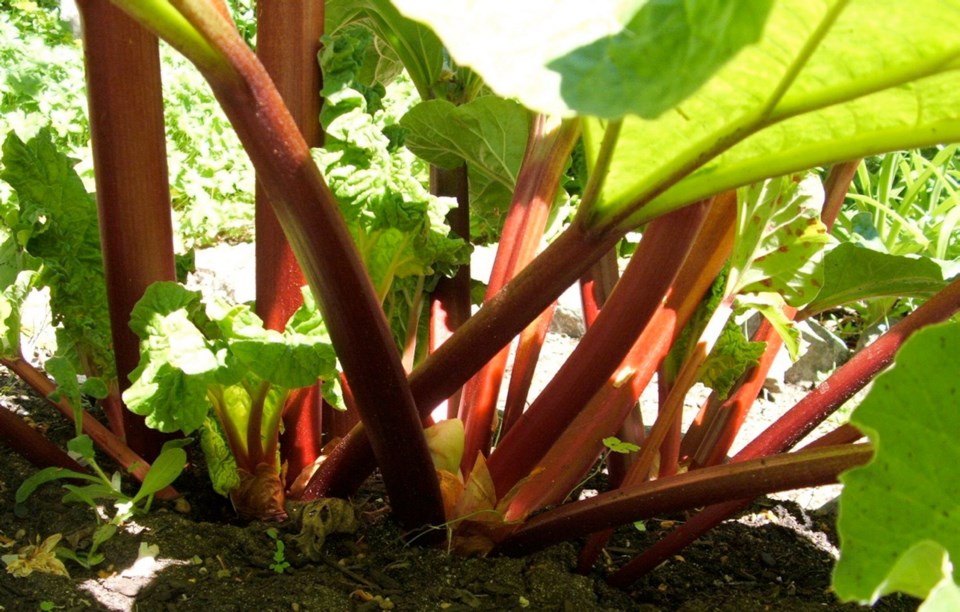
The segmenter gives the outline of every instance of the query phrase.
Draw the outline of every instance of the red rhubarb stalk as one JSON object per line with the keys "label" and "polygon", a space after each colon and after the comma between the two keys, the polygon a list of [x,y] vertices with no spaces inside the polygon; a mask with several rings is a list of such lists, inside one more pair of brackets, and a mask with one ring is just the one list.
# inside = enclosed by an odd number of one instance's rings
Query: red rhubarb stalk
{"label": "red rhubarb stalk", "polygon": [[[532,122],[527,146],[518,176],[516,187],[498,247],[484,301],[491,301],[511,279],[532,261],[540,247],[549,214],[565,164],[580,133],[579,121],[558,122],[539,114]],[[466,474],[472,469],[478,452],[485,454],[489,453],[500,387],[509,354],[509,348],[502,348],[464,387],[459,414],[465,428],[465,440],[461,470]]]}
{"label": "red rhubarb stalk", "polygon": [[586,334],[551,382],[498,445],[488,464],[499,497],[504,495],[522,478],[528,475],[561,432],[607,381],[619,377],[615,372],[641,332],[657,311],[663,297],[677,275],[706,215],[706,202],[673,212],[650,223],[627,269],[594,325]]}
{"label": "red rhubarb stalk", "polygon": [[[736,455],[731,461],[738,462],[761,458],[786,451],[811,431],[891,363],[896,352],[905,340],[916,331],[928,325],[946,320],[960,309],[960,280],[956,280],[847,362]],[[617,585],[624,585],[634,581],[730,516],[746,507],[753,501],[749,498],[733,500],[706,508],[632,560],[611,578],[610,583]]]}
{"label": "red rhubarb stalk", "polygon": [[138,366],[140,357],[139,339],[129,327],[130,313],[148,285],[156,281],[176,279],[175,270],[158,41],[156,37],[125,15],[107,0],[81,0],[78,5],[83,24],[87,89],[101,239],[117,377],[116,397],[105,405],[108,419],[115,430],[122,422],[122,434],[131,448],[146,457],[156,457],[166,436],[146,427],[143,418],[122,409],[119,394],[129,386],[128,375]]}

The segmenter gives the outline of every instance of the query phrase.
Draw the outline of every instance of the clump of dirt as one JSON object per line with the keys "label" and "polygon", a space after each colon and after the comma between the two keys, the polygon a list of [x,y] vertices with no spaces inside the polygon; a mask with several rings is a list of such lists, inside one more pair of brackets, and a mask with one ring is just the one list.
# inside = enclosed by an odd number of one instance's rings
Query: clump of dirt
{"label": "clump of dirt", "polygon": [[[0,571],[0,609],[11,610],[358,610],[689,610],[857,610],[857,605],[840,605],[828,590],[835,538],[831,516],[812,516],[791,502],[762,501],[737,520],[729,521],[627,589],[622,591],[605,584],[604,577],[663,535],[682,515],[647,521],[642,532],[632,525],[619,530],[604,554],[602,563],[587,577],[573,573],[579,543],[566,543],[524,558],[465,558],[448,555],[444,548],[413,545],[388,517],[382,487],[373,479],[355,500],[361,527],[354,533],[329,536],[317,561],[309,560],[295,541],[300,527],[293,520],[275,524],[238,524],[227,501],[212,493],[201,470],[193,469],[176,483],[192,505],[188,514],[176,513],[172,504],[158,503],[148,515],[138,516],[102,547],[106,561],[89,570],[67,561],[70,578],[36,573],[20,579]],[[0,542],[15,541],[3,554],[56,533],[63,534],[62,545],[79,550],[88,548],[96,519],[90,507],[62,503],[63,490],[54,484],[43,487],[20,508],[14,505],[15,488],[35,469],[9,450],[0,446]],[[11,392],[8,380],[5,405],[22,404],[52,438],[62,441],[72,435],[72,427],[51,414],[41,401]],[[892,596],[878,603],[877,610],[914,610],[916,601]],[[153,554],[137,560],[144,544],[155,547]]]}

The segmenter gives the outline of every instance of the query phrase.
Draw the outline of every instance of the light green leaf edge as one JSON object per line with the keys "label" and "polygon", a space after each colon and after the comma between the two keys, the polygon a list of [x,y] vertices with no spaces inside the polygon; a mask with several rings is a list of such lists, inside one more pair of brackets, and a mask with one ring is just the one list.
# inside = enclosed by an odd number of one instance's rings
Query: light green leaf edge
{"label": "light green leaf edge", "polygon": [[915,333],[899,350],[893,368],[877,378],[868,396],[852,415],[851,422],[871,438],[877,453],[868,465],[845,472],[840,479],[845,486],[841,496],[838,529],[841,539],[841,554],[833,575],[833,586],[840,598],[868,603],[894,589],[902,590],[924,599],[941,580],[944,551],[953,559],[960,559],[960,449],[955,440],[960,427],[960,378],[960,322],[935,325]]}

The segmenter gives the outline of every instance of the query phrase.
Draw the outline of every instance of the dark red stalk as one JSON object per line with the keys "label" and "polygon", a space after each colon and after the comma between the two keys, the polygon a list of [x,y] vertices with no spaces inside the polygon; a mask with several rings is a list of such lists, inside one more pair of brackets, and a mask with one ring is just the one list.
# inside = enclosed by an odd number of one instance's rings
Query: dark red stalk
{"label": "dark red stalk", "polygon": [[[616,249],[612,249],[587,272],[580,280],[581,301],[585,327],[588,329],[592,326],[602,307],[619,278],[618,254]],[[616,436],[621,441],[639,446],[642,442],[644,435],[642,416],[638,408],[628,415]],[[634,455],[627,453],[609,453],[606,459],[608,474],[608,480],[612,486],[617,486],[625,474]]]}
{"label": "dark red stalk", "polygon": [[[636,412],[636,402],[675,338],[691,315],[723,266],[730,251],[735,215],[731,198],[723,197],[714,203],[700,232],[667,294],[617,370],[560,435],[532,473],[511,496],[511,501],[505,512],[506,521],[519,520],[543,506],[561,501],[589,471],[603,447],[602,439],[615,433],[631,412]],[[628,270],[632,276],[634,267],[632,263]],[[608,316],[600,314],[598,322]],[[630,282],[626,274],[623,282]]]}
{"label": "dark red stalk", "polygon": [[589,328],[595,321],[599,313],[619,279],[618,256],[616,249],[612,249],[597,262],[590,269],[580,280],[580,289],[585,327]]}
{"label": "dark red stalk", "polygon": [[[150,467],[149,463],[131,449],[119,438],[86,411],[81,409],[82,432],[90,437],[99,448],[119,465],[133,475],[137,480],[142,481]],[[5,366],[50,403],[71,422],[75,422],[76,415],[73,407],[67,400],[62,398],[55,402],[48,398],[58,388],[44,373],[22,358],[16,359],[0,359],[0,365]],[[157,498],[168,499],[180,496],[172,487],[168,487],[157,494]]]}
{"label": "dark red stalk", "polygon": [[[322,80],[317,56],[324,27],[324,4],[322,0],[260,0],[257,4],[257,55],[275,85],[308,146],[317,147],[323,145],[323,131],[319,120]],[[265,192],[258,181],[256,193],[256,311],[268,329],[282,331],[290,317],[302,303],[301,289],[307,282],[285,237]],[[307,466],[313,463],[322,448],[322,416],[319,391],[315,388],[307,388],[291,394],[284,409],[284,432],[281,443],[283,458],[287,463],[288,485]]]}
{"label": "dark red stalk", "polygon": [[[614,230],[591,234],[575,220],[564,232],[539,255],[535,263],[524,270],[502,291],[476,314],[446,343],[420,365],[410,376],[410,383],[422,418],[426,418],[434,407],[492,356],[530,321],[534,318],[614,246],[622,234]],[[353,430],[343,441],[334,454],[325,461],[306,488],[305,499],[328,495],[344,496],[352,494],[373,470],[373,457],[362,426]],[[728,252],[732,235],[732,222],[709,224],[705,227],[723,228]],[[726,196],[728,218],[732,219],[734,200]]]}
{"label": "dark red stalk", "polygon": [[375,292],[333,197],[311,157],[309,148],[264,68],[230,23],[212,16],[204,4],[177,4],[182,13],[226,59],[227,65],[208,68],[205,74],[251,159],[279,221],[318,302],[336,351],[354,394],[360,415],[370,434],[372,445],[398,520],[409,527],[443,523],[442,502],[434,470],[399,355]]}
{"label": "dark red stalk", "polygon": [[[129,386],[128,376],[140,360],[139,340],[129,327],[130,312],[149,284],[156,281],[176,279],[175,272],[158,43],[155,36],[130,19],[107,0],[81,0],[77,3],[82,19],[90,122],[102,248],[118,383],[120,393]],[[156,457],[166,436],[146,427],[142,417],[123,411],[122,415],[108,414],[111,423],[122,422],[125,439],[132,449],[147,457]],[[109,411],[114,413],[122,405],[118,400],[106,406],[117,406]]]}
{"label": "dark red stalk", "polygon": [[707,204],[701,203],[677,211],[650,223],[627,269],[594,325],[588,331],[551,382],[498,445],[488,464],[499,497],[504,495],[534,468],[559,435],[606,382],[620,377],[615,372],[641,332],[656,312],[663,297],[677,275],[706,215]]}
{"label": "dark red stalk", "polygon": [[[956,280],[835,371],[830,377],[786,413],[732,459],[736,463],[783,452],[790,448],[863,387],[892,362],[895,353],[906,339],[916,331],[928,325],[946,320],[960,309],[960,280]],[[748,506],[753,499],[740,499],[710,506],[699,513],[638,556],[611,578],[611,583],[619,585],[629,584],[736,512]],[[843,436],[854,434],[845,432]]]}
{"label": "dark red stalk", "polygon": [[[621,234],[614,230],[592,233],[575,221],[537,258],[537,262],[524,270],[499,294],[463,325],[460,330],[418,366],[410,375],[410,384],[421,418],[427,418],[434,407],[450,395],[531,321],[619,240]],[[375,467],[370,445],[362,425],[350,432],[336,450],[321,466],[305,490],[304,499],[333,495],[338,496],[352,495]]]}
{"label": "dark red stalk", "polygon": [[[489,302],[513,277],[533,260],[543,240],[543,234],[564,167],[580,133],[579,121],[567,121],[557,125],[542,114],[532,120],[527,145],[510,208],[502,232],[484,301]],[[509,354],[509,348],[503,348],[464,386],[459,415],[465,426],[464,454],[461,469],[465,475],[473,468],[478,453],[489,454],[499,391]]]}
{"label": "dark red stalk", "polygon": [[834,483],[841,472],[867,462],[873,454],[872,446],[866,444],[827,447],[707,468],[600,494],[594,497],[565,505],[532,518],[500,544],[497,551],[510,555],[525,555],[560,541],[580,537],[598,529],[604,529],[729,498],[731,493],[739,497],[755,496],[789,489]]}
{"label": "dark red stalk", "polygon": [[554,302],[533,322],[520,335],[508,385],[508,389],[500,432],[501,437],[507,433],[521,416],[526,407],[527,400],[541,350],[552,321],[557,302]]}
{"label": "dark red stalk", "polygon": [[13,411],[0,407],[0,440],[28,461],[37,468],[60,467],[80,472],[87,471],[60,448],[32,427]]}
{"label": "dark red stalk", "polygon": [[[470,287],[471,283],[470,262],[460,267],[453,278],[441,278],[430,297],[429,352],[433,351],[450,337],[471,315],[471,302]],[[440,196],[455,197],[458,205],[448,213],[447,220],[454,235],[470,243],[469,188],[467,177],[467,169],[465,165],[451,170],[431,166],[430,181],[431,193]],[[459,410],[460,394],[457,390],[448,400],[447,418],[455,418]]]}

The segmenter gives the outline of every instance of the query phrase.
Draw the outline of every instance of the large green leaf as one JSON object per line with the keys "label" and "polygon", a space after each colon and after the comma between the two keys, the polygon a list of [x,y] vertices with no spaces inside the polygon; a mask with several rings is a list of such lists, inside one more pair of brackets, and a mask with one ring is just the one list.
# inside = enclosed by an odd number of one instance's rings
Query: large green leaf
{"label": "large green leaf", "polygon": [[516,98],[532,109],[563,115],[584,114],[615,118],[630,113],[654,118],[683,100],[744,47],[760,38],[772,0],[740,0],[720,3],[712,0],[608,0],[586,3],[570,0],[530,0],[515,2],[508,0],[394,0],[402,12],[435,28],[456,61],[475,69],[499,95]]}
{"label": "large green leaf", "polygon": [[944,269],[930,258],[891,255],[849,243],[844,243],[829,251],[824,258],[823,269],[823,286],[816,298],[804,309],[809,313],[816,313],[855,301],[880,297],[927,297],[942,289],[950,279],[944,279]]}
{"label": "large green leaf", "polygon": [[[623,219],[634,208],[629,224],[635,224],[721,190],[809,167],[901,147],[916,146],[960,138],[960,109],[957,104],[960,78],[953,70],[960,54],[960,40],[954,35],[960,25],[960,4],[955,0],[905,3],[894,0],[858,0],[826,2],[783,0],[772,6],[760,41],[745,47],[698,90],[670,111],[652,119],[633,116],[625,118],[601,198],[588,220],[593,224]],[[606,125],[593,119],[584,127],[589,158],[595,160]]]}
{"label": "large green leaf", "polygon": [[960,448],[955,437],[960,430],[960,412],[957,408],[960,395],[960,323],[947,323],[924,329],[908,340],[898,352],[893,368],[877,378],[868,396],[853,414],[850,421],[871,438],[877,453],[868,465],[848,471],[840,477],[845,486],[841,497],[838,528],[841,538],[841,555],[834,573],[834,589],[842,598],[870,602],[895,589],[923,598],[937,585],[940,592],[936,597],[956,596],[956,576],[944,571],[945,555],[956,561],[960,558]]}

